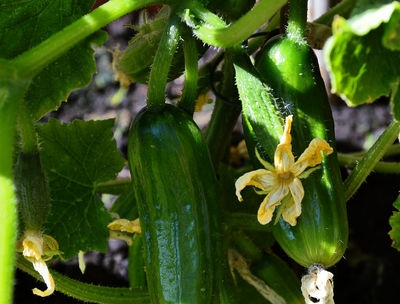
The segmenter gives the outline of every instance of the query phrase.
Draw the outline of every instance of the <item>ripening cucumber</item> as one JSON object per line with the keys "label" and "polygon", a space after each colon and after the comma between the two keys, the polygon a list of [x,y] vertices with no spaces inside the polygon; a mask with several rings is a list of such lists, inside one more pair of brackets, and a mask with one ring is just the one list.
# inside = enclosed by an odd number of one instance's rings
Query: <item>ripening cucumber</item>
{"label": "ripening cucumber", "polygon": [[217,232],[214,212],[217,202],[217,186],[216,177],[205,142],[198,127],[184,111],[174,106],[166,104],[160,107],[146,107],[137,115],[130,128],[128,147],[128,156],[136,202],[138,206],[140,220],[145,246],[145,262],[149,292],[153,303],[210,303],[214,281],[214,265],[215,241]]}

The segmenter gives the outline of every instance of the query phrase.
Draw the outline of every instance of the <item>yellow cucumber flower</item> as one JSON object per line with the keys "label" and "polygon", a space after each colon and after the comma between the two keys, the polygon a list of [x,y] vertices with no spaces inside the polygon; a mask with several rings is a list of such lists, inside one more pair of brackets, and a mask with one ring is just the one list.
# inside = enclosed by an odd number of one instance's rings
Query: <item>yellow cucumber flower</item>
{"label": "yellow cucumber flower", "polygon": [[[322,162],[322,156],[331,154],[334,151],[324,139],[314,138],[296,162],[292,153],[291,136],[292,115],[286,117],[284,132],[276,149],[274,157],[274,166],[261,158],[256,150],[257,157],[265,168],[252,171],[241,176],[235,183],[236,191],[236,195],[239,201],[243,201],[241,191],[247,186],[253,186],[261,190],[256,193],[266,195],[260,206],[258,212],[258,221],[263,225],[269,223],[272,219],[275,208],[282,204],[278,211],[276,222],[282,214],[283,219],[291,225],[295,226],[301,213],[301,202],[304,196],[304,189],[300,179],[308,177],[313,171],[319,168],[315,166]],[[309,167],[316,167],[311,169],[305,170]]]}
{"label": "yellow cucumber flower", "polygon": [[60,254],[58,244],[56,240],[52,237],[48,235],[43,234],[39,231],[35,230],[27,230],[24,234],[18,249],[23,254],[24,258],[32,263],[34,268],[42,277],[47,287],[46,291],[42,291],[36,288],[32,290],[34,294],[43,297],[49,296],[54,292],[55,288],[55,284],[52,276],[49,271],[49,270],[45,261],[49,260],[55,255]]}
{"label": "yellow cucumber flower", "polygon": [[132,221],[125,219],[117,219],[108,224],[107,226],[110,230],[110,237],[115,239],[119,239],[124,241],[130,246],[132,243],[132,237],[131,235],[127,235],[126,233],[133,234],[141,234],[141,230],[140,221],[138,217],[137,219],[136,219]]}

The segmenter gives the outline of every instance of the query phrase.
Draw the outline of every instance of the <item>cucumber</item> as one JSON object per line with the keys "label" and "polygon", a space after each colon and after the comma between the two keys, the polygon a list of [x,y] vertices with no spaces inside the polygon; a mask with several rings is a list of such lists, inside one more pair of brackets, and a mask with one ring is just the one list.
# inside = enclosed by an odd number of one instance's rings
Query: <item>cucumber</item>
{"label": "cucumber", "polygon": [[14,167],[14,177],[16,184],[16,192],[18,200],[18,207],[21,217],[23,226],[25,230],[30,230],[39,231],[42,227],[47,218],[50,208],[50,194],[46,176],[43,168],[39,151],[35,151],[31,153],[21,152],[18,153]]}
{"label": "cucumber", "polygon": [[[293,114],[292,139],[293,154],[298,157],[305,150],[312,139],[320,138],[328,142],[335,152],[325,158],[321,165],[321,169],[314,172],[302,181],[305,192],[302,202],[302,213],[299,218],[297,225],[293,226],[280,219],[277,225],[273,225],[273,235],[287,254],[302,266],[308,267],[314,264],[320,264],[327,268],[337,263],[342,257],[347,246],[348,232],[348,224],[343,185],[336,154],[333,119],[324,83],[320,74],[317,59],[311,48],[306,44],[301,44],[284,36],[280,36],[267,44],[257,56],[255,66],[265,82],[272,90],[272,100],[277,106],[283,118]],[[273,141],[276,137],[274,131],[276,126],[265,120],[265,137],[260,141]],[[267,151],[272,160],[274,151]]]}
{"label": "cucumber", "polygon": [[250,61],[244,59],[243,52],[238,52],[235,67],[237,84],[242,105],[244,133],[250,156],[256,168],[261,166],[254,152],[256,149],[263,159],[272,163],[274,159],[274,154],[283,132],[283,121],[290,115],[294,116],[291,131],[293,154],[298,158],[314,138],[325,140],[333,149],[333,153],[323,158],[320,168],[311,173],[308,177],[301,180],[304,190],[304,196],[301,203],[301,213],[294,227],[281,218],[275,225],[271,224],[274,237],[288,256],[306,268],[317,263],[326,268],[336,264],[342,257],[347,246],[348,234],[348,225],[343,186],[336,154],[333,120],[324,84],[319,71],[317,60],[311,48],[306,43],[300,43],[285,36],[279,36],[268,42],[256,58],[255,67],[251,66]]}
{"label": "cucumber", "polygon": [[128,155],[133,187],[138,208],[145,248],[145,262],[149,293],[153,303],[210,303],[214,284],[214,257],[218,232],[214,211],[217,205],[217,181],[207,148],[198,127],[184,111],[171,105],[166,104],[159,107],[147,107],[138,114],[132,124],[129,132]]}

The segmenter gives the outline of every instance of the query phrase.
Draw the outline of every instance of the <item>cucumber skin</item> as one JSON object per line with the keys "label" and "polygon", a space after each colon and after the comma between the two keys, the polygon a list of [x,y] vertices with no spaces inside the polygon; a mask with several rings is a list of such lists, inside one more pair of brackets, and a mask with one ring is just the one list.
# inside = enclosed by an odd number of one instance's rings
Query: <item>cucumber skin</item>
{"label": "cucumber skin", "polygon": [[19,152],[13,169],[14,171],[14,177],[16,184],[16,192],[18,200],[18,207],[22,220],[24,230],[31,230],[38,231],[41,229],[47,218],[51,207],[50,198],[50,193],[44,169],[42,163],[39,151],[36,151],[31,153]]}
{"label": "cucumber skin", "polygon": [[[320,74],[317,60],[311,48],[306,45],[300,45],[285,37],[279,37],[269,42],[257,56],[255,66],[263,78],[266,84],[271,87],[275,102],[279,105],[282,118],[290,114],[294,115],[292,131],[292,143],[294,156],[299,157],[312,139],[318,137],[326,140],[335,151],[322,162],[321,168],[302,181],[305,191],[305,195],[302,204],[302,213],[299,218],[296,226],[292,227],[281,219],[273,228],[273,234],[280,245],[289,256],[301,265],[307,267],[315,263],[328,267],[333,266],[341,259],[347,246],[348,234],[348,226],[343,184],[339,169],[336,152],[333,119],[324,84]],[[267,147],[271,144],[262,144],[262,142],[275,141],[278,136],[269,132],[273,132],[278,129],[266,121],[266,136],[260,140],[261,146]],[[272,160],[275,151],[267,150],[267,153]]]}
{"label": "cucumber skin", "polygon": [[134,190],[139,212],[146,256],[145,261],[150,296],[153,303],[210,303],[214,281],[213,269],[214,265],[213,255],[216,223],[211,211],[217,202],[217,182],[207,148],[198,127],[185,112],[171,105],[166,105],[161,108],[146,108],[139,113],[132,124],[129,134],[128,155]]}

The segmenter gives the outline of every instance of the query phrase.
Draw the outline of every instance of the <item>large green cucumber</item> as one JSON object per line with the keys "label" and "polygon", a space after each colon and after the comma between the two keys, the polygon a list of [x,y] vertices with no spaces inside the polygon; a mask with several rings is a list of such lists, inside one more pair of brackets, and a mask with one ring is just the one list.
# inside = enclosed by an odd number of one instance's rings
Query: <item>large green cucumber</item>
{"label": "large green cucumber", "polygon": [[216,178],[206,145],[197,126],[185,112],[171,105],[147,108],[140,112],[132,123],[129,135],[128,155],[134,190],[138,208],[145,245],[145,261],[149,291],[153,303],[210,303],[214,281],[214,241],[217,236],[215,216],[211,211],[216,208],[217,198],[217,185]]}
{"label": "large green cucumber", "polygon": [[[243,104],[244,125],[246,140],[250,146],[258,146],[261,154],[272,160],[283,129],[282,125],[285,117],[293,114],[292,138],[293,154],[298,157],[305,149],[313,138],[320,138],[326,140],[335,151],[335,141],[333,120],[323,80],[320,74],[318,65],[314,52],[305,44],[301,44],[282,35],[267,43],[256,58],[255,66],[263,81],[265,88],[260,94],[261,98],[248,98],[245,87],[241,86],[244,69],[238,69],[237,78],[239,90]],[[287,254],[297,262],[306,267],[316,263],[329,268],[341,259],[347,246],[348,232],[347,216],[342,181],[335,152],[324,158],[321,168],[302,181],[305,193],[302,203],[302,212],[295,226],[289,224],[281,219],[273,228],[274,237]],[[247,83],[247,90],[252,90],[251,83]],[[258,83],[258,88],[263,89]]]}

